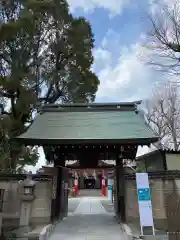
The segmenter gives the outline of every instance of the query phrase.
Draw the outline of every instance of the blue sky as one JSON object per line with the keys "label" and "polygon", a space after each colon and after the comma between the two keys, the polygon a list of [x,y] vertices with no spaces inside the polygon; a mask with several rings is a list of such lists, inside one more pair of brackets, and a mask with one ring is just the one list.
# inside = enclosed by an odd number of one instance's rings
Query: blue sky
{"label": "blue sky", "polygon": [[126,101],[137,100],[146,98],[150,95],[153,84],[157,81],[162,80],[162,76],[144,62],[148,54],[146,49],[142,46],[146,40],[146,34],[150,29],[150,25],[148,19],[148,14],[151,14],[153,8],[156,6],[157,0],[148,0],[144,1],[140,0],[90,0],[68,0],[71,10],[75,16],[84,16],[91,23],[95,39],[94,57],[95,59],[93,69],[99,77],[101,83],[97,95],[96,100],[97,102],[118,101]]}
{"label": "blue sky", "polygon": [[[155,8],[157,15],[158,9],[158,2],[161,0],[68,0],[70,7],[70,9],[75,16],[84,16],[91,24],[95,39],[95,47],[93,51],[94,55],[94,63],[93,68],[100,80],[100,85],[96,99],[97,102],[109,102],[142,100],[150,97],[152,88],[155,82],[164,81],[166,80],[167,76],[160,74],[145,63],[145,61],[149,56],[149,51],[142,45],[147,42],[147,38],[146,34],[150,31],[150,26],[147,15],[153,13]],[[40,160],[37,166],[38,169],[44,162],[44,155],[40,149]],[[165,0],[166,3],[171,4],[175,0]]]}

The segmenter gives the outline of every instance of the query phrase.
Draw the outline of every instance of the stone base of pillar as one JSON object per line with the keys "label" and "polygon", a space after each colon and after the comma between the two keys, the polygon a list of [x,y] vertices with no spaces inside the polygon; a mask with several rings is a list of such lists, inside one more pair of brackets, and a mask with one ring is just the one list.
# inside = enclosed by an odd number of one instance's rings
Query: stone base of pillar
{"label": "stone base of pillar", "polygon": [[32,228],[28,226],[21,226],[16,230],[15,231],[16,236],[17,238],[21,238],[25,235],[23,234],[26,234],[32,231]]}

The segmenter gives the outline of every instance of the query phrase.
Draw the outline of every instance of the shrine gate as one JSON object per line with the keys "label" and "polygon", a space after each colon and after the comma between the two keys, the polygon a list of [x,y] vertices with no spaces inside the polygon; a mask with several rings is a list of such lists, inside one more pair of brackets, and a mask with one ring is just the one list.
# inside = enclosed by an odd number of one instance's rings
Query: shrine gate
{"label": "shrine gate", "polygon": [[52,220],[62,217],[67,216],[67,209],[68,199],[67,194],[69,173],[65,163],[66,160],[78,160],[80,167],[84,169],[91,168],[96,168],[99,160],[115,160],[115,164],[114,168],[115,174],[115,212],[118,219],[125,222],[125,204],[124,173],[123,162],[126,158],[134,160],[136,156],[138,146],[148,145],[158,141],[158,137],[154,135],[150,128],[147,125],[142,117],[139,113],[137,107],[140,102],[129,102],[125,103],[100,103],[80,104],[46,105],[42,107],[33,123],[25,133],[15,139],[26,145],[37,145],[43,147],[47,160],[54,163],[54,187],[52,205]]}

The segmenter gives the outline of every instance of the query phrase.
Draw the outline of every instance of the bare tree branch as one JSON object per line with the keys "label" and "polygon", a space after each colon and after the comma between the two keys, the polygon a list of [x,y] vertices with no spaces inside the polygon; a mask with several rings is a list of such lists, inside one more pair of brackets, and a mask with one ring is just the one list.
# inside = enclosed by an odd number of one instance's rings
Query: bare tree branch
{"label": "bare tree branch", "polygon": [[155,14],[149,17],[151,25],[151,30],[148,34],[148,41],[145,45],[150,51],[150,57],[147,62],[151,65],[157,69],[161,71],[166,71],[175,74],[180,74],[180,5],[178,1],[170,7],[162,1],[159,7],[160,14]]}
{"label": "bare tree branch", "polygon": [[166,85],[162,86],[163,85],[156,86],[153,90],[152,99],[148,101],[145,103],[146,113],[146,119],[149,124],[156,133],[160,138],[161,140],[159,144],[160,148],[166,146],[175,150],[178,150],[180,145],[180,89],[178,83],[168,82]]}

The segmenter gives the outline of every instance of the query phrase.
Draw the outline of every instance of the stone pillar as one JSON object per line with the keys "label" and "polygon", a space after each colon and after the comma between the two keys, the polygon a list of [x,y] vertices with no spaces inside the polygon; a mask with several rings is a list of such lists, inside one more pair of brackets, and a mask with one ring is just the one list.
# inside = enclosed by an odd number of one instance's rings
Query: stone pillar
{"label": "stone pillar", "polygon": [[32,203],[35,197],[34,193],[34,189],[36,182],[31,179],[29,175],[26,180],[20,182],[21,191],[20,198],[21,202],[20,219],[20,228],[23,232],[27,232],[30,231],[30,223],[31,217]]}

